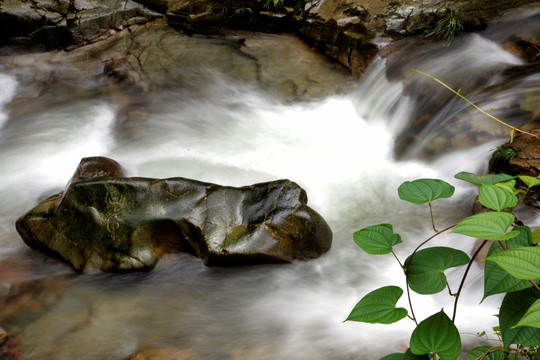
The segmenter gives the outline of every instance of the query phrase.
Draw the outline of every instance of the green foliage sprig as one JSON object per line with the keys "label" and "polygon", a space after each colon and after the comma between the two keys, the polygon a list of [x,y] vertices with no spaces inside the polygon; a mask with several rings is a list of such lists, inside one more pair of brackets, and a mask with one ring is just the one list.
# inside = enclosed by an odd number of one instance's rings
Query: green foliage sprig
{"label": "green foliage sprig", "polygon": [[453,10],[446,5],[444,8],[444,14],[442,18],[438,21],[435,28],[426,32],[424,37],[432,37],[438,39],[442,39],[446,40],[448,47],[453,40],[456,34],[464,29],[459,19],[457,19]]}
{"label": "green foliage sprig", "polygon": [[[519,223],[513,212],[532,187],[540,185],[540,177],[520,176],[515,177],[504,174],[477,175],[460,171],[455,178],[477,185],[479,191],[478,202],[485,208],[485,212],[471,216],[440,231],[436,230],[433,214],[432,202],[439,199],[450,198],[454,193],[454,187],[443,180],[435,179],[421,179],[405,182],[397,189],[400,199],[419,205],[428,204],[434,234],[419,245],[405,261],[401,263],[393,248],[403,242],[401,236],[395,232],[392,225],[384,223],[363,228],[353,234],[353,240],[362,250],[373,255],[382,255],[391,253],[404,271],[409,308],[397,307],[397,302],[405,291],[397,286],[384,286],[365,295],[356,305],[345,321],[390,324],[407,317],[416,323],[416,327],[410,336],[409,349],[404,353],[396,353],[385,356],[383,360],[398,360],[414,358],[456,360],[462,352],[461,336],[454,323],[459,298],[471,266],[484,246],[491,243],[484,269],[484,298],[496,294],[505,293],[498,316],[500,325],[495,329],[500,342],[498,346],[485,346],[477,347],[467,353],[467,360],[486,358],[496,360],[540,359],[540,279],[540,249],[537,245],[540,237],[540,229],[532,232],[530,228]],[[425,295],[437,294],[446,288],[454,299],[452,319],[447,315],[444,309],[421,321],[414,314],[410,291]],[[422,248],[437,236],[447,231],[484,240],[471,258],[461,250],[441,246]],[[466,266],[457,291],[453,293],[444,271],[450,268],[457,268]],[[516,177],[527,185],[527,190],[516,189]]]}
{"label": "green foliage sprig", "polygon": [[274,11],[278,11],[282,9],[284,5],[284,0],[267,0],[263,6],[263,8],[267,10],[274,9]]}
{"label": "green foliage sprig", "polygon": [[227,14],[228,10],[226,6],[222,3],[220,2],[216,2],[206,7],[205,12]]}
{"label": "green foliage sprig", "polygon": [[492,158],[496,161],[501,161],[506,162],[516,157],[517,155],[514,149],[513,149],[509,147],[499,146],[494,152]]}
{"label": "green foliage sprig", "polygon": [[252,9],[248,7],[239,7],[235,12],[236,15],[241,15],[247,13],[253,16],[254,14]]}

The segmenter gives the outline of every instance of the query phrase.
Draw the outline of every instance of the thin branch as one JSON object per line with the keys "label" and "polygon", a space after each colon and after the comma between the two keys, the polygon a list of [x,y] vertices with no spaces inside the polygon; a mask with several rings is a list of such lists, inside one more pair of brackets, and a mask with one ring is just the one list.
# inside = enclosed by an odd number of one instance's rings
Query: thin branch
{"label": "thin branch", "polygon": [[459,287],[458,291],[455,296],[454,310],[453,311],[452,322],[454,322],[456,317],[458,301],[462,290],[467,276],[470,269],[475,259],[478,255],[481,250],[485,245],[488,241],[489,240],[484,240],[477,250],[476,250],[468,264],[466,269]]}
{"label": "thin branch", "polygon": [[453,297],[454,296],[456,296],[456,294],[452,293],[450,286],[447,280],[446,284],[449,294],[449,295]]}
{"label": "thin branch", "polygon": [[403,265],[397,256],[394,252],[392,248],[392,251],[391,251],[393,255],[399,264],[402,269],[404,268]]}
{"label": "thin branch", "polygon": [[430,213],[432,226],[434,231],[437,233],[439,232],[436,228],[435,226],[433,212],[432,207],[432,203],[430,202],[428,202]]}
{"label": "thin branch", "polygon": [[499,346],[494,346],[490,348],[483,354],[479,357],[477,358],[475,357],[476,360],[481,360],[483,359],[491,353],[493,353],[499,351],[504,350],[503,346]]}
{"label": "thin branch", "polygon": [[406,282],[407,294],[409,305],[411,312],[413,321],[418,325],[414,312],[412,304],[412,299],[411,299],[409,283],[408,268],[413,258],[413,257],[420,248],[421,247],[430,241],[435,237],[440,234],[456,226],[458,224],[454,224],[436,233],[416,247],[416,248],[411,255],[408,260],[408,261],[403,268],[404,272],[405,272]]}
{"label": "thin branch", "polygon": [[410,307],[412,317],[410,317],[414,322],[417,326],[418,325],[412,304],[412,301],[410,293],[410,288],[408,284],[408,277],[406,274],[406,284],[407,294],[409,305],[409,309]]}
{"label": "thin branch", "polygon": [[514,136],[513,135],[515,131],[532,136],[536,138],[540,138],[540,136],[531,133],[512,126],[501,120],[483,110],[475,104],[459,93],[459,91],[456,91],[446,84],[437,78],[433,76],[422,71],[415,69],[411,69],[414,71],[430,78],[446,88],[459,97],[468,103],[482,113],[487,116],[501,124],[511,129],[512,141]]}
{"label": "thin branch", "polygon": [[457,226],[457,223],[437,232],[429,238],[423,242],[419,245],[417,247],[410,256],[409,261],[406,265],[407,268],[408,266],[412,260],[412,259],[415,254],[420,248],[421,247],[430,241],[435,237],[440,234],[451,229],[456,226]]}
{"label": "thin branch", "polygon": [[535,288],[540,292],[540,287],[532,280],[528,280],[533,286]]}

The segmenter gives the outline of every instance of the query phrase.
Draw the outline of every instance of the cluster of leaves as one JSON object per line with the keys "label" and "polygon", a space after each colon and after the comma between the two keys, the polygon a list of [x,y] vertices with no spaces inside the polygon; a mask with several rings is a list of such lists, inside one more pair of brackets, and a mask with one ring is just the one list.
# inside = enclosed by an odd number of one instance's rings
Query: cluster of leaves
{"label": "cluster of leaves", "polygon": [[226,14],[228,11],[227,7],[222,3],[220,2],[216,2],[209,5],[207,6],[205,10],[205,12],[215,13],[219,13]]}
{"label": "cluster of leaves", "polygon": [[250,14],[252,18],[254,14],[252,9],[249,7],[239,7],[235,12],[236,15],[249,14]]}
{"label": "cluster of leaves", "polygon": [[[208,12],[227,14],[229,10],[222,2],[215,2],[208,6],[207,6],[205,11]],[[284,6],[284,0],[266,0],[263,6],[264,9],[269,10],[271,9],[276,12],[280,11]],[[254,10],[249,7],[239,7],[234,11],[234,15],[241,16],[250,15],[250,23],[254,18]]]}
{"label": "cluster of leaves", "polygon": [[492,156],[490,163],[500,168],[500,167],[504,167],[508,162],[510,160],[516,157],[517,155],[516,151],[511,147],[508,147],[504,145],[502,145],[495,150]]}
{"label": "cluster of leaves", "polygon": [[264,8],[268,10],[272,8],[274,11],[278,11],[282,9],[284,5],[284,0],[267,0],[263,6]]}
{"label": "cluster of leaves", "polygon": [[[205,10],[207,12],[218,13],[227,14],[228,12],[228,8],[224,4],[220,2],[217,2],[207,6]],[[253,10],[249,7],[239,7],[234,11],[234,15],[243,15],[248,14],[251,16],[251,20],[253,20],[254,14]]]}
{"label": "cluster of leaves", "polygon": [[[521,176],[515,177],[503,174],[481,176],[466,172],[455,174],[456,178],[479,186],[478,201],[484,206],[485,212],[465,218],[460,222],[438,231],[433,220],[432,201],[451,197],[454,193],[454,187],[443,180],[435,179],[421,179],[404,182],[398,189],[399,197],[403,200],[420,205],[428,203],[435,234],[419,245],[402,264],[393,248],[402,242],[401,236],[394,232],[391,224],[380,224],[367,227],[354,233],[354,241],[364,251],[373,255],[393,254],[404,271],[410,310],[395,306],[404,291],[399,286],[386,286],[373,291],[363,297],[356,305],[346,320],[373,323],[391,324],[408,316],[417,325],[410,338],[409,348],[406,353],[396,353],[386,356],[383,360],[397,360],[413,358],[427,359],[439,357],[445,360],[456,360],[462,351],[461,335],[454,323],[459,298],[469,270],[484,245],[491,243],[484,269],[484,298],[496,294],[506,294],[502,302],[498,316],[500,325],[495,329],[500,341],[499,346],[474,348],[467,355],[467,360],[487,358],[494,360],[527,358],[540,360],[540,288],[538,284],[540,280],[540,229],[532,232],[530,228],[519,223],[513,212],[532,187],[540,184],[540,177]],[[445,313],[444,309],[419,322],[415,316],[409,291],[427,295],[439,293],[446,288],[455,299],[452,319]],[[463,251],[450,247],[441,246],[421,248],[438,235],[446,231],[482,239],[482,244],[471,258]],[[466,266],[457,292],[453,294],[444,271],[448,269]],[[524,182],[528,190],[516,189],[516,181]]]}
{"label": "cluster of leaves", "polygon": [[444,6],[444,14],[442,18],[438,21],[435,28],[426,32],[425,37],[432,37],[438,39],[445,39],[448,45],[452,42],[454,38],[456,33],[463,30],[463,27],[460,21],[456,17],[454,11],[447,6]]}

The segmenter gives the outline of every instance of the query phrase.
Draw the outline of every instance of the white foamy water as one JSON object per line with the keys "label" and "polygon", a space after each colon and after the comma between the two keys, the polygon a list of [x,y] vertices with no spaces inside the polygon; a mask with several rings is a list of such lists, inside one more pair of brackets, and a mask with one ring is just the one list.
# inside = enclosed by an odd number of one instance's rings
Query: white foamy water
{"label": "white foamy water", "polygon": [[[354,305],[364,294],[382,285],[404,285],[399,266],[389,257],[368,257],[352,241],[352,233],[362,227],[383,221],[393,223],[404,239],[414,241],[401,249],[403,259],[416,241],[430,232],[426,209],[399,201],[396,189],[402,181],[422,177],[437,177],[438,169],[416,162],[398,162],[393,159],[392,136],[387,124],[381,121],[369,122],[358,114],[356,95],[329,98],[319,103],[295,105],[279,104],[255,93],[243,99],[243,108],[230,110],[214,97],[214,105],[192,102],[183,106],[182,112],[166,109],[148,119],[142,136],[114,140],[114,107],[103,103],[78,102],[69,106],[44,112],[26,120],[20,127],[4,129],[3,134],[9,133],[11,147],[1,152],[3,172],[1,185],[3,225],[8,236],[2,238],[2,248],[7,255],[24,247],[14,230],[14,221],[32,206],[40,195],[64,187],[81,157],[95,155],[109,156],[124,164],[132,175],[163,178],[179,176],[237,186],[283,178],[296,181],[307,190],[311,206],[327,219],[335,235],[332,251],[319,259],[304,263],[228,269],[206,268],[196,259],[180,259],[177,264],[163,263],[148,276],[130,275],[107,276],[98,280],[81,277],[78,285],[67,291],[58,307],[28,327],[26,340],[38,359],[41,350],[49,347],[56,333],[35,337],[54,317],[57,330],[71,328],[80,319],[75,315],[65,316],[58,314],[74,307],[99,309],[92,317],[102,325],[74,333],[73,346],[60,346],[58,358],[95,359],[106,355],[121,358],[157,339],[170,344],[181,338],[180,345],[213,359],[220,359],[238,353],[239,358],[276,359],[334,359],[355,358],[368,345],[377,353],[402,350],[406,346],[411,325],[407,319],[394,326],[342,323]],[[427,297],[418,297],[418,317],[427,316],[442,304]],[[455,201],[445,211],[464,210]],[[101,344],[98,352],[83,340]],[[222,94],[224,103],[228,102],[226,88]]]}
{"label": "white foamy water", "polygon": [[[207,98],[192,98],[173,88],[166,93],[149,95],[168,99],[158,108],[149,108],[144,120],[134,125],[115,122],[120,110],[108,102],[91,99],[70,100],[5,125],[0,131],[0,258],[10,257],[26,248],[13,228],[15,220],[36,204],[38,198],[64,187],[82,157],[99,155],[112,157],[124,165],[131,175],[161,178],[178,176],[236,186],[284,178],[292,179],[307,190],[310,205],[327,220],[335,235],[332,249],[319,259],[291,264],[208,268],[192,256],[168,256],[150,273],[78,276],[50,311],[24,328],[23,345],[29,359],[125,359],[139,349],[168,346],[180,347],[208,359],[312,360],[377,359],[385,354],[406,349],[413,324],[408,318],[392,326],[343,322],[357,301],[365,294],[383,285],[404,286],[403,274],[392,256],[367,256],[352,242],[352,234],[358,229],[378,223],[392,223],[405,242],[395,249],[403,261],[413,248],[432,234],[428,209],[399,200],[396,189],[403,181],[426,177],[441,177],[457,187],[454,199],[434,203],[437,226],[443,228],[470,214],[472,189],[451,177],[459,171],[483,171],[495,142],[461,152],[450,151],[431,163],[395,160],[393,145],[396,138],[407,126],[414,102],[402,95],[404,83],[385,79],[386,63],[381,58],[369,70],[361,84],[350,95],[330,97],[313,103],[285,104],[259,91],[219,78]],[[475,334],[495,326],[496,299],[489,299],[479,308],[482,286],[479,267],[474,266],[458,309],[457,325],[466,344],[476,341]],[[491,50],[493,43],[474,36],[456,44],[456,50],[429,70],[457,68],[471,62],[481,45]],[[436,296],[414,296],[416,316],[421,320],[443,308],[451,316],[454,301],[444,292]],[[433,244],[448,242],[469,252],[473,240],[456,235],[444,235]],[[495,49],[504,56],[493,64],[494,68],[516,60],[500,48]],[[463,270],[447,271],[456,291]],[[408,308],[405,296],[397,305]],[[57,341],[68,333],[70,341]]]}
{"label": "white foamy water", "polygon": [[0,170],[3,174],[0,178],[0,220],[3,234],[9,234],[9,236],[1,236],[0,245],[0,255],[25,247],[18,239],[13,225],[16,219],[35,205],[37,199],[63,188],[75,170],[81,158],[93,154],[106,154],[113,144],[111,133],[115,115],[113,108],[105,103],[90,101],[88,102],[71,104],[67,107],[48,109],[13,124],[7,124],[0,133]]}
{"label": "white foamy water", "polygon": [[1,84],[0,93],[0,129],[3,127],[8,118],[7,112],[4,108],[6,104],[7,104],[12,100],[16,93],[17,83],[15,79],[9,76],[0,73],[0,86]]}

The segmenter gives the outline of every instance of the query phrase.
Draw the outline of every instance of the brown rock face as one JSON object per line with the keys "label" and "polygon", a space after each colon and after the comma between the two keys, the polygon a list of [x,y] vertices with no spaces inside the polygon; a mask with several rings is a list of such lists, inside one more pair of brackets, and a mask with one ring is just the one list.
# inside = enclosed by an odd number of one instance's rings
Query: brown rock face
{"label": "brown rock face", "polygon": [[119,163],[112,159],[104,157],[92,157],[88,158],[83,158],[79,164],[79,165],[72,177],[70,184],[76,181],[87,180],[96,178],[115,177],[126,177],[127,175],[126,171]]}
{"label": "brown rock face", "polygon": [[143,23],[161,17],[161,15],[140,6],[131,0],[121,1],[114,0],[84,1],[59,0],[55,1],[37,1],[5,0],[0,3],[0,45],[11,43],[22,45],[28,45],[48,49],[62,48],[74,44],[82,44],[96,40],[113,32],[122,27]]}
{"label": "brown rock face", "polygon": [[317,257],[330,249],[332,232],[322,217],[307,205],[306,191],[287,179],[238,188],[228,187],[181,178],[159,179],[122,177],[123,169],[113,160],[105,158],[84,158],[65,191],[43,201],[17,221],[16,228],[23,239],[30,247],[58,256],[72,264],[80,272],[104,271],[111,272],[152,269],[163,254],[184,251],[198,256],[207,265],[231,265],[276,262],[290,262],[296,259],[309,259]]}

